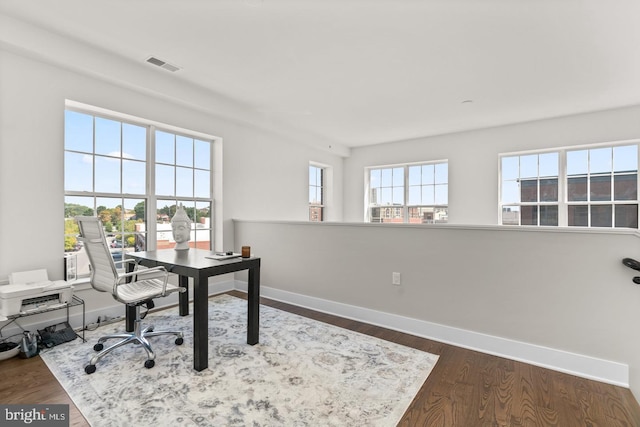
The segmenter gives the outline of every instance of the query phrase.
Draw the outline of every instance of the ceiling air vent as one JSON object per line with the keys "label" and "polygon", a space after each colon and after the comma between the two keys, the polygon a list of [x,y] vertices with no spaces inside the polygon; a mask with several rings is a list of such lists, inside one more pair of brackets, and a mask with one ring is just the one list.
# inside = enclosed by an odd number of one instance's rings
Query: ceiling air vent
{"label": "ceiling air vent", "polygon": [[151,64],[155,65],[169,71],[174,72],[180,70],[180,67],[176,66],[154,57],[150,57],[145,61]]}

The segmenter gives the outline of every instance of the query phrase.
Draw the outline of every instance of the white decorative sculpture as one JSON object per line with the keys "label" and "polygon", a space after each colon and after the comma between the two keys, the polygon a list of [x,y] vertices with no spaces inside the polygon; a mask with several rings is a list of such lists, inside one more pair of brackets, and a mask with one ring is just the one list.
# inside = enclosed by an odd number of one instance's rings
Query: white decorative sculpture
{"label": "white decorative sculpture", "polygon": [[193,223],[186,213],[181,203],[177,208],[175,213],[171,220],[173,235],[176,244],[174,249],[178,251],[185,250],[189,249],[188,241],[190,240],[191,225]]}

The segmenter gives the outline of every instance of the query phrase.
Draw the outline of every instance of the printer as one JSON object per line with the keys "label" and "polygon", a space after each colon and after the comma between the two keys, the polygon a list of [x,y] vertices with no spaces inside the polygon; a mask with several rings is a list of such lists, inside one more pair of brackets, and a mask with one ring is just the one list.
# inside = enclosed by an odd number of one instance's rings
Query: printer
{"label": "printer", "polygon": [[62,280],[52,281],[48,279],[48,275],[45,269],[13,273],[9,274],[9,284],[0,286],[0,316],[5,317],[54,308],[60,307],[72,301],[73,293],[73,286],[66,281]]}

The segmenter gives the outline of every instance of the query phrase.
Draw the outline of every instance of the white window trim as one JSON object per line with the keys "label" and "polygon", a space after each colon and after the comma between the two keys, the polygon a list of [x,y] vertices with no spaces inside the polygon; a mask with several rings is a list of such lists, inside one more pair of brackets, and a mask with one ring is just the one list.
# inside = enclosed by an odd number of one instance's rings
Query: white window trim
{"label": "white window trim", "polygon": [[[135,125],[147,126],[149,130],[147,134],[147,162],[151,162],[154,166],[146,168],[147,177],[146,189],[148,210],[152,205],[154,210],[157,209],[157,196],[149,190],[155,187],[155,131],[158,130],[207,141],[211,141],[210,162],[212,168],[210,172],[210,198],[206,200],[211,202],[211,222],[210,239],[213,250],[222,250],[223,246],[222,201],[221,197],[223,189],[222,176],[222,138],[208,134],[179,127],[160,122],[83,103],[65,98],[65,110],[69,110],[101,117],[107,119],[117,120]],[[148,236],[157,236],[157,227],[155,221],[151,221],[147,218],[146,224]],[[147,240],[147,251],[156,249],[156,238]]]}
{"label": "white window trim", "polygon": [[[323,194],[322,206],[323,210],[323,218],[321,222],[325,222],[328,220],[328,216],[330,212],[330,207],[332,204],[333,190],[333,168],[329,165],[313,161],[309,161],[307,169],[307,196],[308,194],[308,190],[311,184],[308,180],[308,170],[311,166],[319,168],[323,170],[323,182],[322,186]],[[308,210],[311,205],[307,202]]]}
{"label": "white window trim", "polygon": [[[568,203],[566,191],[567,174],[566,155],[568,151],[572,151],[620,146],[638,144],[638,162],[639,168],[637,176],[638,194],[638,204],[640,205],[640,138],[636,139],[621,140],[586,144],[572,145],[534,150],[528,150],[504,153],[498,154],[498,188],[497,225],[507,227],[532,227],[539,228],[543,226],[518,225],[518,226],[502,224],[502,157],[524,156],[534,154],[559,153],[558,159],[559,163],[558,168],[558,226],[548,226],[552,228],[563,228],[592,230],[599,229],[616,229],[616,227],[581,227],[568,225]],[[610,203],[615,204],[615,200]],[[639,207],[639,217],[640,215],[640,206]]]}
{"label": "white window trim", "polygon": [[[370,212],[370,195],[371,191],[370,182],[370,171],[374,169],[393,168],[404,167],[404,192],[403,217],[404,218],[408,219],[408,213],[409,207],[432,207],[436,208],[445,206],[449,209],[449,202],[445,205],[410,205],[407,203],[409,196],[409,187],[408,183],[409,177],[409,167],[433,164],[445,163],[449,165],[448,159],[440,159],[438,160],[422,161],[369,166],[364,168],[364,185],[365,185],[363,222],[367,223],[371,223]],[[449,189],[449,174],[447,174],[447,185]],[[449,200],[449,193],[447,190],[447,203]],[[403,224],[408,224],[408,222],[403,222]]]}

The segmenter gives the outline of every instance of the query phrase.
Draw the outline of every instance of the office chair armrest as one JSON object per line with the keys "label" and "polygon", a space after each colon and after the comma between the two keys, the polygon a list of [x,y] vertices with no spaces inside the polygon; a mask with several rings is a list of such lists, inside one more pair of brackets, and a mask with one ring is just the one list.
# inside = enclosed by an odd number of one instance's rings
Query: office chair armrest
{"label": "office chair armrest", "polygon": [[161,272],[164,273],[165,277],[169,277],[166,268],[163,266],[157,266],[155,267],[148,268],[141,270],[137,270],[127,273],[123,273],[119,275],[117,283],[120,284],[122,283],[123,279],[134,276],[138,275],[139,276],[148,275],[153,273],[156,277],[159,276],[155,273]]}
{"label": "office chair armrest", "polygon": [[134,259],[123,259],[125,260],[114,261],[114,264],[118,265],[123,264],[132,263],[136,264],[136,267],[134,269],[134,271],[138,269],[137,268],[138,265]]}

